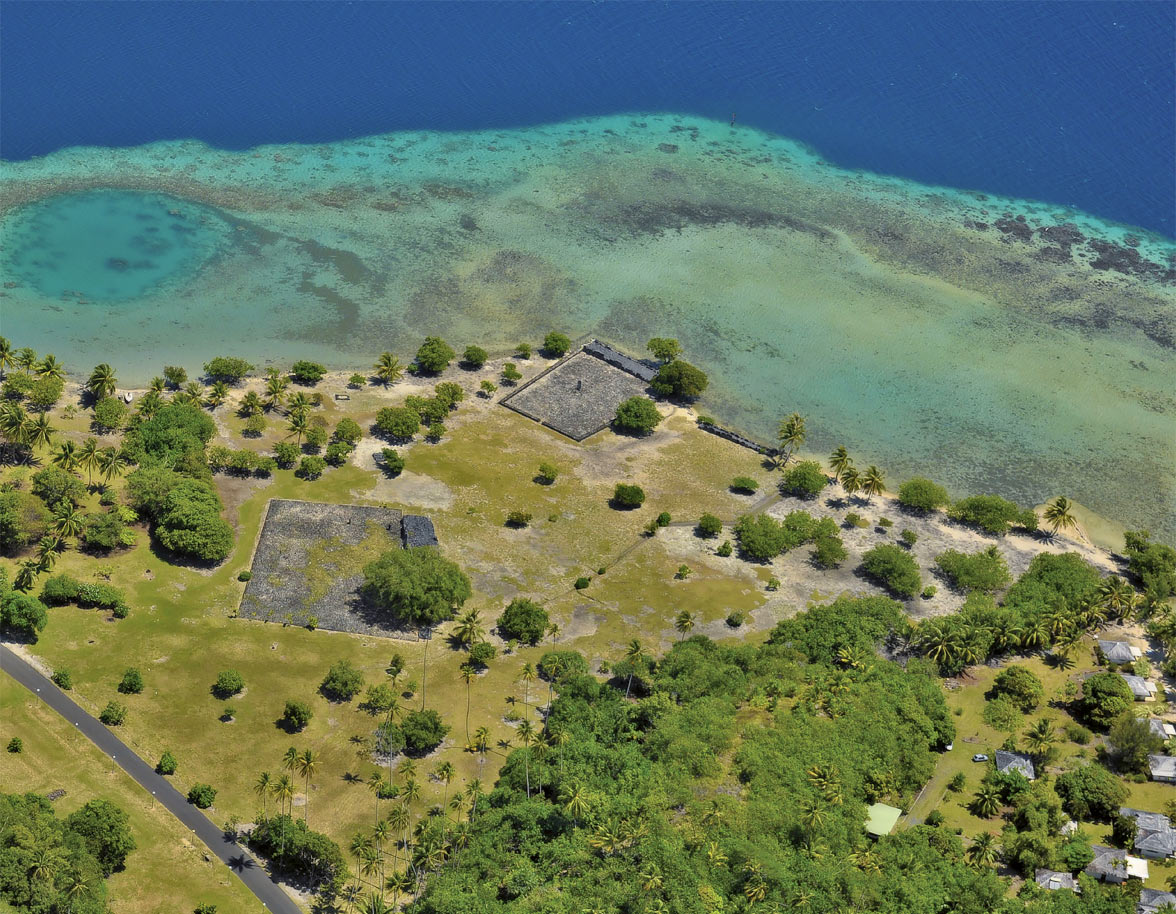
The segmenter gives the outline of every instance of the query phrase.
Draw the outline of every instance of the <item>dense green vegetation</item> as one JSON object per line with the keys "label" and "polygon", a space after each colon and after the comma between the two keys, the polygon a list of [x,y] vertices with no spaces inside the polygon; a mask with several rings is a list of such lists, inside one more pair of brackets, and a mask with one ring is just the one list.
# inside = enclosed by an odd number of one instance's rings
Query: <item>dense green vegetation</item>
{"label": "dense green vegetation", "polygon": [[967,554],[954,550],[948,550],[937,557],[936,565],[956,589],[967,592],[975,590],[991,593],[1008,585],[1012,580],[1006,561],[996,546],[992,546],[987,549],[973,554]]}
{"label": "dense green vegetation", "polygon": [[704,372],[687,362],[680,360],[675,360],[661,366],[650,385],[654,392],[661,396],[684,400],[693,400],[698,398],[708,387],[708,377]]}
{"label": "dense green vegetation", "polygon": [[646,397],[634,396],[624,401],[618,407],[613,422],[614,428],[620,431],[636,434],[645,434],[653,430],[661,422],[661,416],[653,402]]}
{"label": "dense green vegetation", "polygon": [[128,855],[136,849],[123,810],[104,800],[93,800],[62,820],[57,818],[49,800],[34,794],[18,795],[0,793],[0,900],[17,910],[48,914],[102,914],[107,911],[105,878],[122,868]]}
{"label": "dense green vegetation", "polygon": [[816,497],[826,487],[828,480],[817,461],[800,461],[787,469],[781,477],[780,487],[781,493],[807,499]]}
{"label": "dense green vegetation", "polygon": [[1031,532],[1037,529],[1037,518],[1033,509],[1023,509],[1014,503],[996,495],[978,495],[962,499],[954,503],[948,511],[949,516],[953,519],[976,527],[992,535],[1005,535],[1012,527],[1018,527]]}
{"label": "dense green vegetation", "polygon": [[401,621],[427,626],[452,618],[453,613],[473,594],[469,578],[451,561],[443,557],[435,547],[422,547],[389,551],[363,569],[365,595],[373,604]]}

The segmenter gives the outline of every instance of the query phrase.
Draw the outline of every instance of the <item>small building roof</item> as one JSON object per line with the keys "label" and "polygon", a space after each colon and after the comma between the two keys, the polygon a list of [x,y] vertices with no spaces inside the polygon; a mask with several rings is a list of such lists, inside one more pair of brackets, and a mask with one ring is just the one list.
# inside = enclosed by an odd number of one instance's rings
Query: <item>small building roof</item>
{"label": "small building roof", "polygon": [[1176,737],[1176,726],[1169,722],[1156,717],[1152,717],[1147,720],[1152,733],[1164,740]]}
{"label": "small building roof", "polygon": [[646,382],[652,381],[657,374],[656,370],[643,362],[626,355],[608,345],[597,340],[593,340],[583,347],[583,351],[631,374]]}
{"label": "small building roof", "polygon": [[1119,814],[1134,819],[1140,831],[1171,831],[1170,821],[1167,815],[1124,806],[1119,808]]}
{"label": "small building roof", "polygon": [[1128,855],[1121,849],[1098,845],[1093,845],[1092,849],[1094,856],[1093,861],[1086,867],[1085,872],[1095,878],[1121,882],[1128,878],[1146,879],[1148,875],[1148,866],[1146,860]]}
{"label": "small building roof", "polygon": [[1136,700],[1147,700],[1154,696],[1156,689],[1155,685],[1149,680],[1139,676],[1120,672],[1119,675],[1128,685],[1132,692]]}
{"label": "small building roof", "polygon": [[1176,780],[1176,757],[1171,756],[1164,754],[1148,755],[1149,766],[1151,777],[1156,780]]}
{"label": "small building roof", "polygon": [[1068,889],[1075,892],[1079,891],[1078,885],[1074,876],[1069,873],[1054,871],[1046,869],[1037,869],[1035,873],[1035,880],[1038,885],[1047,890],[1053,890]]}
{"label": "small building roof", "polygon": [[876,837],[891,834],[901,814],[901,810],[885,804],[875,803],[868,808],[868,814],[865,826],[867,833]]}
{"label": "small building roof", "polygon": [[1098,644],[1109,663],[1129,663],[1141,657],[1140,649],[1124,641],[1103,640],[1099,639]]}
{"label": "small building roof", "polygon": [[412,548],[424,546],[439,546],[432,521],[428,517],[417,515],[404,515],[401,520],[401,532],[404,548]]}
{"label": "small building roof", "polygon": [[1136,910],[1137,914],[1154,914],[1165,905],[1176,906],[1176,895],[1162,890],[1147,888],[1143,888],[1140,893],[1139,901]]}
{"label": "small building roof", "polygon": [[1035,770],[1032,760],[1025,754],[1003,750],[997,750],[995,754],[995,762],[997,771],[1001,773],[1012,771],[1017,771],[1030,780],[1035,779]]}

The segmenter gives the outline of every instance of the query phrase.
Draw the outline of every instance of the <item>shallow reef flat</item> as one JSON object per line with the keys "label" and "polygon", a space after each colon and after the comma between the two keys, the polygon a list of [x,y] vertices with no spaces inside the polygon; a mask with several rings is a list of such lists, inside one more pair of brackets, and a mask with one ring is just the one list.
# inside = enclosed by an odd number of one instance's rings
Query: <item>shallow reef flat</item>
{"label": "shallow reef flat", "polygon": [[[144,381],[168,361],[191,367],[221,351],[247,355],[260,364],[311,356],[338,367],[360,366],[385,347],[408,355],[427,332],[501,348],[555,328],[637,349],[652,335],[674,335],[713,379],[701,408],[760,437],[771,437],[778,415],[795,409],[809,416],[810,446],[819,453],[840,442],[896,479],[924,471],[959,492],[996,491],[1031,505],[1064,493],[1100,513],[1176,540],[1176,244],[1057,206],[929,186],[836,168],[788,139],[721,123],[665,114],[598,118],[542,127],[465,134],[401,133],[316,146],[274,146],[233,153],[186,141],[129,149],[73,149],[5,167],[0,192],[5,335],[85,369],[100,357],[116,365],[124,382]],[[147,256],[153,285],[130,296],[103,296],[99,287],[62,290],[58,274],[29,265],[40,244],[30,215],[95,190],[140,191],[197,232],[176,237],[199,250],[166,274]],[[113,271],[135,262],[114,252],[101,259]]]}

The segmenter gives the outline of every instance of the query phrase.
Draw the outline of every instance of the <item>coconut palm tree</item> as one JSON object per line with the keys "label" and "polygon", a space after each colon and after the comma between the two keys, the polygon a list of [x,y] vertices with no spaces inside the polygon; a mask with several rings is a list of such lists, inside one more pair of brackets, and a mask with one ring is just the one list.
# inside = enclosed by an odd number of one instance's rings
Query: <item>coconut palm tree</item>
{"label": "coconut palm tree", "polygon": [[647,655],[645,650],[638,639],[632,639],[626,651],[625,657],[630,663],[630,671],[628,676],[625,696],[628,698],[630,694],[632,679],[637,665],[644,662]]}
{"label": "coconut palm tree", "polygon": [[148,386],[148,393],[162,394],[166,387],[166,382],[164,378],[157,376],[151,379]]}
{"label": "coconut palm tree", "polygon": [[938,664],[943,665],[953,660],[957,656],[960,649],[960,639],[958,633],[949,625],[938,620],[932,620],[919,627],[915,641],[916,647],[930,659]]}
{"label": "coconut palm tree", "polygon": [[95,399],[100,399],[111,396],[115,393],[117,385],[117,378],[111,366],[106,363],[101,363],[95,367],[88,380],[86,386]]}
{"label": "coconut palm tree", "polygon": [[68,472],[74,472],[78,467],[78,453],[76,443],[67,440],[58,445],[58,447],[52,458],[53,464]]}
{"label": "coconut palm tree", "polygon": [[835,476],[839,478],[844,471],[853,464],[845,446],[838,446],[832,453],[830,459],[829,464]]}
{"label": "coconut palm tree", "polygon": [[37,374],[42,378],[51,378],[56,380],[63,381],[65,376],[64,367],[53,354],[47,354],[36,367]]}
{"label": "coconut palm tree", "polygon": [[403,369],[399,360],[390,352],[385,351],[379,357],[373,368],[377,377],[386,387],[396,382],[403,376]]}
{"label": "coconut palm tree", "polygon": [[27,372],[31,372],[37,363],[38,356],[35,350],[29,347],[23,347],[16,352],[14,358],[15,365],[23,371]]}
{"label": "coconut palm tree", "polygon": [[264,400],[266,408],[270,410],[280,408],[285,400],[286,392],[289,386],[289,379],[277,372],[268,376],[265,385],[265,395]]}
{"label": "coconut palm tree", "polygon": [[308,821],[309,797],[309,779],[318,771],[318,760],[312,749],[308,748],[298,757],[297,766],[297,770],[305,779],[305,784],[306,800],[304,808],[304,821]]}
{"label": "coconut palm tree", "polygon": [[26,444],[28,421],[28,416],[24,409],[17,402],[5,400],[0,403],[0,434],[13,444],[20,445]]}
{"label": "coconut palm tree", "polygon": [[683,640],[692,631],[695,626],[695,621],[694,616],[684,609],[676,617],[674,625]]}
{"label": "coconut palm tree", "polygon": [[149,419],[156,415],[166,402],[160,393],[149,389],[140,399],[136,408],[138,414],[147,419]]}
{"label": "coconut palm tree", "polygon": [[279,776],[274,785],[273,792],[276,798],[278,798],[282,805],[282,811],[285,812],[287,803],[289,803],[292,812],[293,800],[296,794],[296,788],[294,783],[288,774],[283,773]]}
{"label": "coconut palm tree", "polygon": [[54,509],[54,520],[52,529],[55,535],[63,539],[69,537],[76,537],[80,535],[84,527],[84,515],[81,509],[68,500],[63,499]]}
{"label": "coconut palm tree", "polygon": [[88,484],[92,485],[92,477],[94,469],[98,467],[99,454],[99,450],[96,438],[90,437],[85,440],[78,451],[78,463],[81,468],[86,471],[88,479]]}
{"label": "coconut palm tree", "polygon": [[18,566],[16,574],[14,578],[13,589],[22,593],[26,593],[30,591],[36,579],[40,572],[40,562],[30,559],[21,562]]}
{"label": "coconut palm tree", "polygon": [[976,815],[983,818],[991,818],[1000,809],[1000,791],[994,784],[982,784],[970,804],[970,810]]}
{"label": "coconut palm tree", "polygon": [[1036,619],[1024,627],[1021,640],[1022,647],[1031,650],[1037,650],[1049,642],[1049,631],[1044,619]]}
{"label": "coconut palm tree", "polygon": [[793,454],[804,442],[806,437],[805,418],[799,414],[794,412],[780,422],[778,433],[779,448],[782,456],[781,466],[785,466]]}
{"label": "coconut palm tree", "polygon": [[485,630],[481,624],[481,619],[479,611],[475,609],[471,609],[459,617],[453,635],[460,645],[467,647],[484,640]]}
{"label": "coconut palm tree", "polygon": [[537,672],[534,666],[528,662],[524,666],[518,678],[524,683],[524,696],[525,718],[529,718],[529,689],[530,683],[534,681],[537,676]]}
{"label": "coconut palm tree", "polygon": [[263,411],[264,405],[259,395],[254,391],[249,391],[244,394],[239,405],[239,413],[246,417],[257,415]]}
{"label": "coconut palm tree", "polygon": [[46,535],[39,540],[36,553],[38,564],[47,570],[55,563],[62,541],[60,537],[53,535]]}
{"label": "coconut palm tree", "polygon": [[297,445],[300,445],[303,438],[310,429],[309,421],[305,413],[296,412],[291,413],[287,427],[289,431],[288,437],[295,437]]}
{"label": "coconut palm tree", "polygon": [[447,760],[438,764],[434,771],[434,777],[445,785],[445,789],[443,793],[443,804],[448,803],[448,791],[449,787],[456,775],[456,769],[452,763]]}
{"label": "coconut palm tree", "polygon": [[525,720],[518,726],[518,734],[525,748],[525,762],[526,794],[528,799],[530,799],[531,793],[529,775],[530,747],[535,737],[535,731],[529,720]]}
{"label": "coconut palm tree", "polygon": [[47,412],[42,411],[36,417],[28,422],[28,428],[26,434],[26,442],[33,448],[47,447],[56,433],[56,429],[51,426]]}
{"label": "coconut palm tree", "polygon": [[465,725],[466,739],[468,745],[470,742],[470,737],[469,722],[471,698],[471,685],[477,674],[472,665],[465,663],[460,666],[460,675],[465,684],[467,702],[466,702]]}
{"label": "coconut palm tree", "polygon": [[1061,530],[1077,529],[1077,522],[1072,512],[1074,504],[1064,496],[1059,496],[1046,506],[1043,512],[1043,517],[1051,527],[1053,536]]}
{"label": "coconut palm tree", "polygon": [[290,397],[287,409],[287,415],[307,415],[313,407],[313,402],[310,396],[303,391],[298,391]]}
{"label": "coconut palm tree", "polygon": [[1056,733],[1050,721],[1043,717],[1031,728],[1025,734],[1025,743],[1031,754],[1043,759],[1056,740]]}
{"label": "coconut palm tree", "polygon": [[4,377],[6,370],[14,364],[14,356],[12,344],[6,337],[0,336],[0,378]]}
{"label": "coconut palm tree", "polygon": [[840,474],[839,481],[846,493],[852,498],[862,487],[862,478],[858,471],[851,464]]}
{"label": "coconut palm tree", "polygon": [[867,495],[867,501],[884,491],[884,477],[880,470],[874,465],[870,465],[862,475],[861,480],[862,491]]}
{"label": "coconut palm tree", "polygon": [[578,819],[587,815],[590,808],[590,798],[587,790],[581,782],[573,782],[564,787],[561,796],[566,811],[573,816],[574,827],[578,827]]}
{"label": "coconut palm tree", "polygon": [[975,867],[991,866],[997,861],[999,854],[995,836],[987,832],[983,832],[975,838],[966,851],[968,862]]}
{"label": "coconut palm tree", "polygon": [[262,771],[255,782],[253,788],[256,795],[261,799],[263,806],[263,814],[262,819],[266,818],[267,799],[272,791],[273,785],[273,779],[268,771]]}
{"label": "coconut palm tree", "polygon": [[1114,618],[1121,619],[1129,610],[1134,600],[1136,593],[1129,583],[1119,576],[1112,574],[1102,581],[1099,588],[1099,604],[1107,609]]}
{"label": "coconut palm tree", "polygon": [[99,452],[97,459],[97,466],[105,483],[109,484],[112,478],[120,475],[129,464],[129,460],[123,452],[113,447],[108,447]]}
{"label": "coconut palm tree", "polygon": [[394,805],[386,820],[392,829],[403,834],[404,839],[404,843],[407,843],[407,828],[411,820],[411,816],[408,807],[402,804]]}
{"label": "coconut palm tree", "polygon": [[407,871],[399,871],[386,878],[386,888],[393,892],[393,907],[395,908],[400,896],[411,891],[414,885],[414,881]]}
{"label": "coconut palm tree", "polygon": [[206,405],[212,410],[214,410],[223,404],[227,399],[230,393],[230,389],[227,383],[221,379],[213,383],[210,388],[205,400]]}

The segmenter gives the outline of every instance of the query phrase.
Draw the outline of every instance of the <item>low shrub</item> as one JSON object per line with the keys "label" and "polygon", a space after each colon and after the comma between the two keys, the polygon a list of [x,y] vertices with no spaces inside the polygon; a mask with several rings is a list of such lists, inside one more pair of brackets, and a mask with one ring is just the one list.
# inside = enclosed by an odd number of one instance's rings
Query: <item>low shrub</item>
{"label": "low shrub", "polygon": [[340,660],[331,666],[320,686],[320,692],[331,701],[340,702],[347,702],[351,700],[362,690],[364,683],[363,675],[347,660]]}
{"label": "low shrub", "polygon": [[244,689],[245,685],[242,675],[236,669],[230,669],[220,672],[212,688],[213,693],[217,698],[226,699],[238,694]]}
{"label": "low shrub", "polygon": [[217,790],[207,784],[197,783],[190,788],[187,795],[187,800],[198,808],[202,809],[206,809],[212,806],[217,794]]}
{"label": "low shrub", "polygon": [[728,557],[732,555],[733,549],[731,542],[728,540],[724,540],[722,544],[716,549],[716,555],[723,557]]}
{"label": "low shrub", "polygon": [[715,515],[708,513],[704,513],[700,518],[697,525],[697,530],[700,536],[708,538],[716,537],[722,530],[723,525],[720,519]]}
{"label": "low shrub", "polygon": [[99,716],[100,721],[107,726],[116,726],[120,725],[125,721],[127,710],[125,706],[112,700],[105,707],[102,711]]}
{"label": "low shrub", "polygon": [[909,599],[919,593],[922,583],[917,564],[909,553],[897,546],[890,544],[883,544],[873,548],[863,555],[862,568],[866,576],[895,596]]}
{"label": "low shrub", "polygon": [[533,518],[533,513],[519,510],[513,510],[508,512],[506,519],[506,526],[514,528],[524,528],[528,526]]}
{"label": "low shrub", "polygon": [[948,504],[950,499],[945,488],[925,478],[915,477],[905,482],[900,486],[898,494],[898,501],[904,508],[923,513],[933,511]]}
{"label": "low shrub", "polygon": [[780,484],[780,490],[783,494],[806,499],[816,498],[829,482],[819,463],[815,461],[799,461],[784,472]]}
{"label": "low shrub", "polygon": [[543,343],[544,354],[550,358],[557,358],[561,357],[567,353],[571,346],[571,340],[565,335],[554,331],[548,333],[545,337]]}
{"label": "low shrub", "polygon": [[729,613],[726,618],[726,624],[732,628],[737,628],[743,625],[745,621],[745,614],[741,611],[736,610]]}
{"label": "low shrub", "polygon": [[296,700],[287,700],[280,721],[280,725],[290,732],[298,732],[305,728],[313,717],[313,712],[307,703]]}
{"label": "low shrub", "polygon": [[128,668],[125,673],[117,688],[118,692],[124,694],[138,694],[142,692],[144,687],[143,679],[140,671],[135,668]]}
{"label": "low shrub", "polygon": [[575,590],[582,590],[587,588],[590,583],[590,578],[582,576],[575,580],[574,584]]}
{"label": "low shrub", "polygon": [[428,754],[437,748],[449,732],[449,728],[442,720],[438,712],[432,709],[409,712],[402,721],[401,728],[404,735],[407,754],[418,756]]}
{"label": "low shrub", "polygon": [[382,464],[385,471],[388,475],[393,477],[397,476],[404,470],[405,464],[404,458],[400,456],[397,450],[390,448],[385,448],[380,451]]}
{"label": "low shrub", "polygon": [[155,770],[158,774],[166,776],[170,775],[174,775],[178,767],[178,763],[173,753],[169,750],[165,750],[156,765]]}
{"label": "low shrub", "polygon": [[321,457],[313,455],[309,455],[303,457],[294,475],[308,481],[318,480],[325,470],[327,465],[326,461]]}
{"label": "low shrub", "polygon": [[466,348],[463,354],[462,362],[467,367],[474,369],[478,369],[482,368],[488,359],[488,354],[486,350],[476,345],[471,345]]}
{"label": "low shrub", "polygon": [[745,476],[737,476],[731,482],[730,487],[733,491],[744,494],[755,494],[759,487],[759,482],[751,477]]}
{"label": "low shrub", "polygon": [[624,509],[633,509],[639,507],[644,503],[646,496],[643,490],[640,486],[622,483],[617,483],[615,487],[612,500],[615,506]]}

